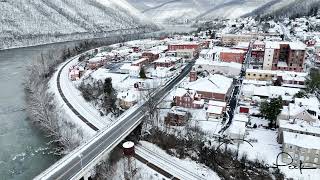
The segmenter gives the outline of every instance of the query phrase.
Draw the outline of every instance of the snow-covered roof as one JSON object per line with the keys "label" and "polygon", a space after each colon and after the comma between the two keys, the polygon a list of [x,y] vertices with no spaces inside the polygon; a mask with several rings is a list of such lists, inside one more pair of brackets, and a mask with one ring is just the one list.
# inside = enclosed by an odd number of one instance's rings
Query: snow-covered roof
{"label": "snow-covered roof", "polygon": [[284,131],[283,134],[283,142],[284,144],[288,144],[304,148],[311,149],[320,149],[320,137],[317,137],[310,135],[301,134]]}
{"label": "snow-covered roof", "polygon": [[190,94],[190,96],[196,95],[196,91],[194,90],[189,89],[189,90],[182,88],[177,88],[176,91],[175,96],[180,97],[184,96],[186,94]]}
{"label": "snow-covered roof", "polygon": [[218,101],[210,100],[208,103],[209,105],[222,107],[226,107],[227,105],[227,103],[226,102]]}
{"label": "snow-covered roof", "polygon": [[242,68],[242,64],[233,62],[225,62],[215,61],[207,60],[203,58],[198,58],[195,63],[197,65],[208,65],[215,66],[224,67],[228,67],[237,69],[241,69]]}
{"label": "snow-covered roof", "polygon": [[95,57],[90,59],[89,58],[88,62],[93,63],[101,62],[102,61],[106,59],[103,57]]}
{"label": "snow-covered roof", "polygon": [[153,62],[158,63],[163,63],[176,62],[180,60],[181,60],[181,58],[175,57],[162,57],[164,58],[160,58]]}
{"label": "snow-covered roof", "polygon": [[297,42],[290,42],[290,44],[289,44],[291,49],[294,50],[305,50],[307,46],[308,45],[306,45],[303,43],[299,41]]}
{"label": "snow-covered roof", "polygon": [[131,63],[134,64],[139,64],[139,63],[149,60],[146,58],[142,58],[138,60],[137,60]]}
{"label": "snow-covered roof", "polygon": [[280,44],[278,42],[270,41],[266,41],[265,44],[265,48],[268,49],[280,49]]}
{"label": "snow-covered roof", "polygon": [[100,68],[99,69],[95,71],[92,73],[91,74],[92,78],[97,79],[95,80],[100,80],[104,81],[105,79],[109,77],[112,78],[112,82],[113,84],[117,84],[121,82],[122,81],[127,78],[127,75],[122,74],[110,73],[107,69],[101,68]]}
{"label": "snow-covered roof", "polygon": [[191,82],[185,87],[191,89],[198,91],[209,92],[215,93],[226,94],[231,86],[233,81],[233,79],[225,77],[225,76],[219,74],[216,74],[212,75],[208,76],[210,77],[202,78],[198,79],[197,81]]}
{"label": "snow-covered roof", "polygon": [[127,148],[126,149],[134,147],[134,143],[130,141],[123,143],[123,148]]}
{"label": "snow-covered roof", "polygon": [[295,104],[298,105],[305,106],[307,108],[316,112],[320,112],[319,107],[320,109],[320,104],[318,99],[315,97],[310,97],[308,98],[295,98]]}
{"label": "snow-covered roof", "polygon": [[207,110],[207,113],[221,115],[223,111],[223,107],[215,106],[209,106]]}
{"label": "snow-covered roof", "polygon": [[320,136],[320,124],[311,124],[306,121],[302,120],[294,120],[290,119],[292,120],[279,120],[279,128],[289,129],[302,132],[306,132],[314,134],[319,134]]}
{"label": "snow-covered roof", "polygon": [[220,52],[223,53],[237,53],[242,54],[246,53],[246,51],[238,49],[224,49]]}

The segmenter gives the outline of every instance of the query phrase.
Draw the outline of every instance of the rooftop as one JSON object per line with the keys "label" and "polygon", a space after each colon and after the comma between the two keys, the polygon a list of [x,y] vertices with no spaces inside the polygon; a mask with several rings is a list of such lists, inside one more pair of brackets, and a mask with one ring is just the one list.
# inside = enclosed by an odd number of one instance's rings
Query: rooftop
{"label": "rooftop", "polygon": [[233,81],[233,79],[225,77],[225,76],[217,74],[213,74],[215,75],[209,75],[209,77],[198,79],[197,81],[191,82],[185,87],[191,89],[198,91],[209,92],[224,94],[226,94],[231,86]]}
{"label": "rooftop", "polygon": [[285,144],[289,144],[292,145],[309,149],[320,149],[320,137],[317,137],[310,135],[301,134],[284,131],[283,134],[283,141]]}

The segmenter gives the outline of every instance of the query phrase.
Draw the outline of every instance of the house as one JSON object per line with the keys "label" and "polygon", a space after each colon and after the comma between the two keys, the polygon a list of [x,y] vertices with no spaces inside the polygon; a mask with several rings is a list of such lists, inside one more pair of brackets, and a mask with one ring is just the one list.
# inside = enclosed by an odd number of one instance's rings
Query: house
{"label": "house", "polygon": [[138,102],[140,96],[138,91],[132,90],[128,90],[130,91],[120,93],[117,95],[117,99],[118,97],[120,107],[124,109],[128,109],[133,106]]}
{"label": "house", "polygon": [[190,117],[190,113],[187,112],[177,108],[178,107],[172,107],[165,118],[165,124],[167,124],[173,126],[179,126],[183,125],[187,122]]}
{"label": "house", "polygon": [[319,111],[320,104],[317,98],[316,97],[312,97],[310,98],[295,98],[295,103],[291,103],[287,106],[284,106],[282,110],[277,119],[277,124],[279,124],[279,120],[283,120],[296,119],[306,121],[310,123],[313,123],[319,120],[320,120],[320,109]]}
{"label": "house", "polygon": [[176,91],[174,98],[174,103],[175,101],[176,106],[178,106],[186,108],[192,108],[199,109],[203,108],[204,102],[204,101],[199,98],[197,92],[194,90],[189,90],[182,88],[178,88]]}
{"label": "house", "polygon": [[208,106],[206,113],[206,114],[207,119],[218,119],[222,117],[223,115],[223,107],[215,106]]}
{"label": "house", "polygon": [[209,100],[209,102],[205,104],[207,104],[207,106],[213,106],[222,107],[224,112],[225,110],[226,112],[227,103],[225,102],[219,101]]}
{"label": "house", "polygon": [[70,70],[69,74],[69,78],[73,81],[79,80],[80,78],[80,71],[77,69],[73,69],[71,70]]}
{"label": "house", "polygon": [[211,73],[208,77],[204,78],[200,78],[193,82],[190,82],[187,86],[186,84],[185,88],[193,90],[195,90],[201,99],[213,100],[222,101],[227,101],[231,95],[231,94],[233,87],[233,79],[225,77],[225,76],[217,74],[211,75]]}
{"label": "house", "polygon": [[300,134],[304,134],[313,136],[320,137],[320,126],[319,122],[314,123],[310,122],[312,123],[306,121],[297,119],[283,120],[280,119],[278,125],[279,126],[278,131],[278,141],[281,145],[283,142],[283,133],[284,131],[296,133]]}
{"label": "house", "polygon": [[155,68],[158,67],[166,67],[166,68],[174,66],[178,63],[181,62],[182,58],[170,57],[164,57],[159,59],[155,61],[154,60]]}
{"label": "house", "polygon": [[286,152],[282,154],[282,162],[294,165],[298,167],[300,166],[300,160],[302,163],[304,168],[305,167],[311,167],[320,168],[319,162],[320,154],[320,137],[316,137],[311,135],[299,134],[297,133],[284,131],[283,134],[283,142],[282,151]]}
{"label": "house", "polygon": [[97,69],[103,66],[105,62],[106,58],[105,60],[105,57],[95,57],[93,58],[92,58],[88,60],[88,64],[89,68],[93,70],[93,69]]}
{"label": "house", "polygon": [[156,69],[152,71],[151,72],[152,77],[164,78],[168,77],[172,77],[176,72],[173,70],[171,69],[173,68],[160,67],[156,67]]}
{"label": "house", "polygon": [[202,50],[201,51],[199,57],[200,57],[206,60],[213,61],[215,58],[216,51],[213,49],[204,49]]}

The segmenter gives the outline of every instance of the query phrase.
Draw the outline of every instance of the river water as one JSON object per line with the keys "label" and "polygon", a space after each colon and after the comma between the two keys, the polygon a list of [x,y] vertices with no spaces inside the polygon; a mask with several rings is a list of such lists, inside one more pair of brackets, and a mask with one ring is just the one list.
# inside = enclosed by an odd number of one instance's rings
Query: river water
{"label": "river water", "polygon": [[27,66],[42,52],[45,52],[50,49],[56,49],[75,46],[73,42],[69,42],[67,43],[62,43],[15,49],[0,51],[0,180],[26,180],[31,179],[55,162],[59,158],[52,153],[53,147],[49,147],[46,143],[50,140],[45,137],[43,133],[42,133],[28,121],[28,117],[26,111],[24,110],[26,105],[24,96],[23,81]]}

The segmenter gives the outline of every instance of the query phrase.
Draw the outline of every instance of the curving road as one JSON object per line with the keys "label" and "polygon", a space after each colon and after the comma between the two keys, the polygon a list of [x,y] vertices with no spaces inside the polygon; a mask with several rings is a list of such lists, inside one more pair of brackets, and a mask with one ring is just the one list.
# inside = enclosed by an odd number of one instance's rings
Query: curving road
{"label": "curving road", "polygon": [[[78,56],[75,57],[67,62],[58,70],[57,83],[58,90],[63,100],[76,116],[78,116],[80,120],[96,131],[101,130],[96,135],[85,144],[79,147],[53,165],[34,179],[47,179],[62,180],[79,178],[84,171],[88,169],[93,168],[100,159],[100,157],[104,155],[110,151],[136,128],[141,123],[145,113],[143,109],[144,104],[137,106],[127,114],[118,118],[115,123],[114,123],[108,127],[101,126],[101,120],[99,120],[95,112],[78,104],[77,97],[69,98],[72,94],[68,94],[71,87],[66,86],[66,78],[68,78],[64,73],[68,71],[68,68],[71,63],[77,61]],[[179,75],[166,84],[163,88],[158,90],[153,96],[153,100],[158,101],[162,98],[179,82],[189,73],[195,61],[192,61],[185,67]]]}

